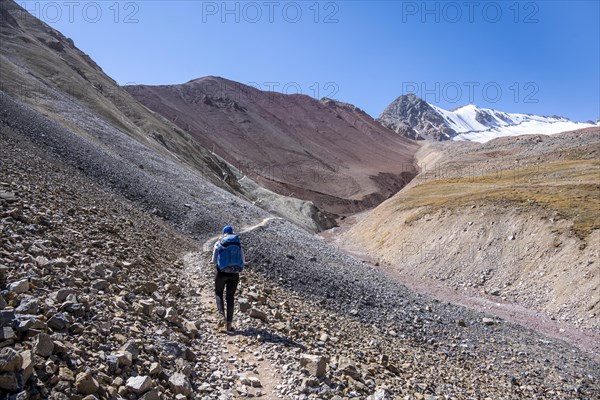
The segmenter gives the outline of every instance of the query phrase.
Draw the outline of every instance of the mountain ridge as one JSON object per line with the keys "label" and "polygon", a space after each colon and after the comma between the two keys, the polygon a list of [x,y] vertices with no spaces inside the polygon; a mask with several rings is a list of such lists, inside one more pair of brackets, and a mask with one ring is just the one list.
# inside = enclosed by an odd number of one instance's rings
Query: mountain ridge
{"label": "mountain ridge", "polygon": [[[210,76],[193,79],[184,84],[155,86],[135,85],[124,87],[128,92],[152,110],[160,114],[194,137],[201,144],[257,180],[267,188],[283,195],[293,194],[305,200],[313,201],[317,207],[334,214],[343,215],[372,207],[395,193],[416,174],[413,157],[418,145],[386,128],[356,106],[330,99],[317,100],[309,96],[297,94],[291,95],[262,90],[223,78]],[[386,174],[386,179],[381,179],[381,173]]]}
{"label": "mountain ridge", "polygon": [[593,123],[574,122],[565,117],[555,115],[549,116],[540,116],[532,114],[509,113],[493,109],[480,107],[471,103],[448,110],[431,104],[411,93],[400,96],[387,106],[377,119],[384,125],[406,137],[419,140],[425,139],[441,141],[446,140],[457,140],[483,142],[499,137],[508,136],[516,136],[524,134],[552,134],[595,126]]}

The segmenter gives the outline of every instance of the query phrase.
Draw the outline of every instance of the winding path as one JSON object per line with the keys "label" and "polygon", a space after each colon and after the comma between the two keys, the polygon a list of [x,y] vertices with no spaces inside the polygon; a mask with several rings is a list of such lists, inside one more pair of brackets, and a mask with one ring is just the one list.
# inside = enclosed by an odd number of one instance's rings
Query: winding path
{"label": "winding path", "polygon": [[[236,233],[240,235],[251,232],[259,228],[266,226],[270,222],[274,220],[281,220],[284,218],[278,217],[267,217],[257,224],[244,227]],[[203,247],[202,245],[203,252],[212,252],[213,247],[215,242],[222,236],[220,235],[215,235],[204,242]]]}

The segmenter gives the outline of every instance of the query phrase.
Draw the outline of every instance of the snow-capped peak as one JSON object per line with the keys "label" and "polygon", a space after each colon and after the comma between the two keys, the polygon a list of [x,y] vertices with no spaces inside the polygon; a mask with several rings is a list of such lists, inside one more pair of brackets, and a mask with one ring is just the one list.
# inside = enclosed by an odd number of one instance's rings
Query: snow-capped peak
{"label": "snow-capped peak", "polygon": [[406,96],[400,96],[396,101],[389,105],[378,119],[383,124],[406,136],[423,139],[447,140],[447,139],[484,142],[500,136],[515,136],[525,134],[552,134],[572,130],[595,126],[595,124],[574,122],[565,117],[555,116],[540,116],[528,114],[509,113],[468,104],[449,111],[428,103],[418,98],[408,100]]}

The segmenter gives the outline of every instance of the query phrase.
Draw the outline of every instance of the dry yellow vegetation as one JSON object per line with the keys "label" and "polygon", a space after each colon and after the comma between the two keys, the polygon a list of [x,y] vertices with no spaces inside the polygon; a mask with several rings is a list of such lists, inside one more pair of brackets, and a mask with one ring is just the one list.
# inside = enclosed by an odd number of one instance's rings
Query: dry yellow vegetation
{"label": "dry yellow vegetation", "polygon": [[573,219],[573,232],[581,239],[585,239],[593,229],[600,229],[600,160],[570,160],[544,163],[516,169],[499,170],[483,176],[465,176],[449,179],[430,180],[402,192],[392,200],[396,210],[401,211],[418,208],[419,210],[406,219],[404,223],[411,223],[442,208],[449,209],[484,203],[492,203],[509,207],[541,207],[547,209],[562,218]]}

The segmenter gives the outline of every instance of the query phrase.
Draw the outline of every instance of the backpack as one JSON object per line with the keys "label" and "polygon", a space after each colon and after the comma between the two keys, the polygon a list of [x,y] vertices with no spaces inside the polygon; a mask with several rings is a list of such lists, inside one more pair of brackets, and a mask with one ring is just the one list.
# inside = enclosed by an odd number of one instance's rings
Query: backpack
{"label": "backpack", "polygon": [[238,273],[242,271],[244,266],[240,241],[238,236],[230,233],[221,239],[217,246],[217,267],[219,271],[230,273]]}

